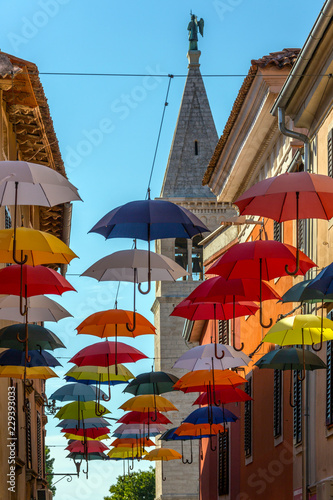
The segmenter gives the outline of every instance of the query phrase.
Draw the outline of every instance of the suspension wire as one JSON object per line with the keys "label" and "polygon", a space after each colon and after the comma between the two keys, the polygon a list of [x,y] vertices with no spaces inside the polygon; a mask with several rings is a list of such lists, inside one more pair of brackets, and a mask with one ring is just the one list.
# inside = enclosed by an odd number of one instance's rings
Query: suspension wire
{"label": "suspension wire", "polygon": [[175,77],[171,74],[168,75],[169,80],[165,99],[164,104],[158,135],[154,154],[151,170],[149,178],[146,196],[146,200],[148,196],[149,197],[150,190],[150,186],[153,173],[157,154],[160,139],[165,113],[166,108],[168,105],[168,98],[171,82],[171,80]]}
{"label": "suspension wire", "polygon": [[[100,73],[78,72],[28,72],[32,75],[55,76],[66,76],[89,77],[148,77],[169,78],[171,74],[163,74],[141,73]],[[248,74],[202,74],[202,77],[209,78],[243,78],[248,76]],[[332,74],[320,74],[311,74],[299,75],[295,74],[294,77],[330,77]],[[175,78],[182,78],[191,77],[191,75],[183,74],[173,74],[172,76]],[[270,76],[279,77],[285,79],[285,75],[266,75]],[[253,77],[260,77],[262,76],[257,74]],[[192,76],[195,78],[197,76]]]}

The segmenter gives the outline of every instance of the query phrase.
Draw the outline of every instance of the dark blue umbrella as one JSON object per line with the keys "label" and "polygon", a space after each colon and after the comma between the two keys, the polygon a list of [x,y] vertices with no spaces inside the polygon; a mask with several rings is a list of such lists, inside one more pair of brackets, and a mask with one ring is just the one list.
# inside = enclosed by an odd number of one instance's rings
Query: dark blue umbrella
{"label": "dark blue umbrella", "polygon": [[316,290],[322,292],[326,296],[333,293],[333,262],[331,264],[325,267],[311,282],[308,286],[309,289]]}
{"label": "dark blue umbrella", "polygon": [[26,360],[26,354],[24,351],[13,349],[8,349],[0,354],[0,366],[10,365],[11,366],[24,366],[28,367],[43,366],[48,366],[53,367],[58,366],[62,366],[53,355],[44,350],[34,350],[28,351],[29,361]]}
{"label": "dark blue umbrella", "polygon": [[319,287],[313,287],[312,284],[315,280],[305,280],[298,283],[293,286],[282,295],[281,301],[282,303],[291,302],[303,302],[312,303],[329,302],[333,301],[333,292],[329,295],[322,291],[321,291]]}
{"label": "dark blue umbrella", "polygon": [[[185,208],[165,200],[151,200],[150,199],[130,202],[114,209],[103,217],[90,231],[98,233],[102,235],[107,239],[114,238],[123,238],[140,239],[148,242],[148,289],[143,291],[139,283],[138,287],[140,293],[145,294],[149,293],[151,286],[150,242],[157,239],[174,238],[191,238],[196,235],[209,232],[209,229],[191,212]],[[135,327],[135,294],[136,272],[134,278],[134,286],[133,327],[131,328],[127,325],[128,331],[134,331]]]}
{"label": "dark blue umbrella", "polygon": [[239,418],[230,411],[226,409],[221,409],[217,407],[206,406],[195,410],[188,415],[184,420],[183,423],[202,424],[222,424],[228,422],[234,422]]}

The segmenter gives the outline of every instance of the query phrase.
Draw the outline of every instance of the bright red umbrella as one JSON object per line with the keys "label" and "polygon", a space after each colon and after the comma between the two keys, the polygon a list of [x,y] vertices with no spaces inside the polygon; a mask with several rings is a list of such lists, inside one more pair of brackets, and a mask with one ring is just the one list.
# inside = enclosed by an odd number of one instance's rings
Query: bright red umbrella
{"label": "bright red umbrella", "polygon": [[[236,387],[230,386],[224,386],[215,391],[215,397],[221,404],[225,404],[235,402],[249,401],[253,399],[244,391]],[[211,404],[211,397],[209,392],[204,392],[194,401],[193,405],[206,405]]]}
{"label": "bright red umbrella", "polygon": [[78,436],[83,436],[95,439],[106,434],[110,433],[110,430],[106,427],[100,427],[98,428],[80,428],[78,429],[74,428],[70,428],[62,429],[61,432],[71,434]]}
{"label": "bright red umbrella", "polygon": [[[259,290],[261,298],[260,302],[260,306],[262,301],[262,280],[270,280],[279,277],[288,275],[287,267],[296,264],[296,248],[292,246],[275,241],[265,240],[260,240],[256,241],[240,243],[233,246],[218,259],[205,273],[223,276],[226,280],[237,278],[252,278],[259,279],[260,290]],[[299,267],[297,274],[305,274],[308,270],[316,265],[313,261],[306,256],[303,252],[299,252]],[[261,326],[268,329],[272,324],[272,318],[267,326],[263,324],[262,315],[262,307],[260,307],[260,322]]]}
{"label": "bright red umbrella", "polygon": [[[115,342],[107,341],[99,342],[86,347],[81,350],[71,358],[69,362],[76,364],[78,366],[102,366],[106,367],[115,364]],[[126,363],[135,362],[141,359],[147,358],[147,356],[138,350],[123,343],[117,342],[117,354],[119,363]]]}
{"label": "bright red umbrella", "polygon": [[129,424],[133,424],[140,423],[149,424],[153,416],[154,418],[154,424],[168,424],[172,422],[160,412],[156,412],[156,421],[155,418],[154,412],[144,412],[132,411],[127,413],[116,422],[118,423]]}
{"label": "bright red umbrella", "polygon": [[[278,176],[265,179],[257,183],[249,189],[234,202],[239,208],[241,215],[256,215],[273,219],[279,222],[290,220],[296,220],[297,250],[299,246],[298,241],[298,223],[299,219],[319,218],[328,220],[332,218],[333,214],[333,179],[329,176],[304,172],[298,172],[294,173],[285,173]],[[290,274],[296,274],[298,270],[296,266],[296,271]]]}
{"label": "bright red umbrella", "polygon": [[71,452],[77,452],[86,454],[89,453],[102,452],[110,448],[107,447],[107,446],[100,441],[88,441],[84,442],[80,441],[74,441],[68,445],[65,449],[70,451]]}

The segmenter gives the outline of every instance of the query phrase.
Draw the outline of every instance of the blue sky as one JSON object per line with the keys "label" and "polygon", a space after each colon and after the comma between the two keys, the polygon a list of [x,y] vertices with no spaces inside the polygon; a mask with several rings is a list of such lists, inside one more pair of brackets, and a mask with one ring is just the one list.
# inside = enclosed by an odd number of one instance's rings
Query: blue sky
{"label": "blue sky", "polygon": [[[243,75],[220,77],[203,77],[217,130],[221,134],[241,84],[251,65],[251,60],[285,48],[302,47],[322,7],[322,0],[267,1],[261,0],[220,0],[208,1],[170,0],[164,3],[149,0],[118,2],[110,0],[10,0],[1,4],[0,47],[3,51],[34,62],[42,73],[65,72],[135,74],[142,76],[121,77],[41,75],[69,179],[78,188],[84,203],[74,203],[72,224],[71,247],[80,257],[70,265],[68,278],[79,293],[69,292],[59,300],[75,317],[48,326],[61,337],[68,349],[55,351],[65,368],[56,370],[60,377],[71,365],[67,365],[68,358],[83,347],[97,340],[93,337],[75,334],[75,327],[87,316],[96,311],[113,307],[117,283],[98,283],[91,279],[75,277],[104,255],[131,247],[131,240],[104,240],[100,235],[86,233],[106,212],[128,201],[145,198],[169,78],[155,75],[187,75],[187,25],[190,19],[190,10],[205,21],[204,37],[199,40],[201,71],[203,75]],[[122,465],[97,462],[98,466],[91,464],[89,481],[82,476],[69,484],[64,480],[57,485],[56,500],[102,500],[110,485],[122,471]],[[185,77],[177,76],[172,81],[151,187],[153,198],[159,195],[185,81]],[[59,446],[52,449],[56,472],[74,472],[74,464],[64,459],[66,454]],[[132,307],[132,285],[121,284],[117,305],[124,309]],[[153,322],[151,307],[154,298],[152,293],[138,298],[137,310]],[[52,445],[65,444],[50,416],[50,422],[47,426],[47,442]],[[153,358],[153,341],[146,336],[130,343]],[[116,417],[124,413],[117,409],[124,399],[119,389],[114,391],[114,399],[108,406]],[[153,359],[128,366],[135,374],[150,370]],[[63,383],[61,379],[54,379],[47,384],[48,396]]]}

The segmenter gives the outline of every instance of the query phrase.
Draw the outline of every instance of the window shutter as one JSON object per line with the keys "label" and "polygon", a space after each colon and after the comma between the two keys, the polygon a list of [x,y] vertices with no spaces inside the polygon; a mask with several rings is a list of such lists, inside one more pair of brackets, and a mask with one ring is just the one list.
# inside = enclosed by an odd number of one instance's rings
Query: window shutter
{"label": "window shutter", "polygon": [[273,236],[273,238],[275,241],[282,242],[282,227],[281,223],[274,221]]}
{"label": "window shutter", "polygon": [[229,433],[226,428],[225,432],[219,434],[219,472],[218,485],[219,495],[225,495],[229,494]]}
{"label": "window shutter", "polygon": [[327,353],[327,357],[326,386],[326,425],[331,426],[333,423],[333,372],[332,368],[333,362],[332,364],[333,350],[333,342],[329,340],[326,344]]}
{"label": "window shutter", "polygon": [[302,420],[301,409],[302,403],[301,405],[302,399],[302,382],[298,380],[298,376],[297,375],[301,372],[297,371],[294,371],[293,382],[294,398],[294,407],[293,412],[294,420],[294,438],[295,444],[301,443],[302,439]]}
{"label": "window shutter", "polygon": [[219,340],[218,340],[220,344],[225,344],[223,345],[229,344],[229,321],[227,320],[219,320],[218,323],[218,335]]}
{"label": "window shutter", "polygon": [[273,422],[274,428],[274,438],[281,436],[282,430],[282,371],[275,368],[274,373],[274,424]]}
{"label": "window shutter", "polygon": [[32,446],[31,425],[31,405],[29,401],[27,399],[26,403],[25,412],[25,419],[26,441],[26,465],[27,469],[31,469],[32,467]]}
{"label": "window shutter", "polygon": [[[244,422],[244,444],[245,456],[248,457],[252,455],[252,400],[248,401],[245,401]],[[249,378],[245,388],[245,392],[252,397],[252,378]]]}

